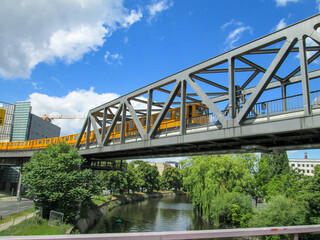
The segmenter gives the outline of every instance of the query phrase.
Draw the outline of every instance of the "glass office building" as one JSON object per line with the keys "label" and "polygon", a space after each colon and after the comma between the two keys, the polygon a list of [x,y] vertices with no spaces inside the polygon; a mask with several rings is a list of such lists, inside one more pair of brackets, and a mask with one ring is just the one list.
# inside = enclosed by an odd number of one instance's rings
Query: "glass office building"
{"label": "glass office building", "polygon": [[0,142],[5,142],[20,141],[40,139],[55,137],[59,137],[61,128],[31,113],[31,102],[18,102],[14,104],[10,104],[0,107],[6,110],[6,114],[4,122],[4,126],[0,126]]}

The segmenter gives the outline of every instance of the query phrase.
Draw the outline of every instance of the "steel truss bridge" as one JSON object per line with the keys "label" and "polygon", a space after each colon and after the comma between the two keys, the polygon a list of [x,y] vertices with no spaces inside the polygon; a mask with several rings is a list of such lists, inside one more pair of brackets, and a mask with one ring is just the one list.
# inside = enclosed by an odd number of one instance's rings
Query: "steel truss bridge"
{"label": "steel truss bridge", "polygon": [[[93,109],[89,111],[76,146],[84,157],[97,163],[102,159],[123,159],[177,156],[239,152],[279,152],[292,149],[320,148],[320,81],[319,58],[320,54],[320,14],[309,18],[200,63]],[[205,116],[206,121],[194,121],[186,114],[188,106],[193,103],[201,103],[209,109]],[[181,124],[177,128],[163,127],[163,121],[171,108],[180,108],[180,113],[175,117]],[[125,132],[126,121],[133,121],[137,129],[133,132]],[[118,127],[121,133],[118,138],[112,138],[112,132]],[[91,142],[88,133],[93,130],[97,140]],[[85,136],[87,141],[80,145],[80,139]],[[157,118],[152,122],[152,114],[157,114]]]}
{"label": "steel truss bridge", "polygon": [[[252,152],[281,152],[285,150],[320,148],[320,71],[319,67],[320,45],[320,14],[309,18],[200,63],[121,97],[90,110],[86,118],[75,147],[79,149],[80,154],[87,158],[90,167],[98,169],[103,166],[101,161],[107,161],[159,157]],[[0,156],[3,160],[30,157],[32,152],[11,151],[13,152],[0,152]],[[189,116],[188,106],[195,103],[202,104],[208,109],[204,115],[195,117]],[[179,108],[179,114],[175,113],[175,121],[180,124],[176,127],[165,124],[167,115],[173,108]],[[130,121],[136,126],[136,130],[128,132],[125,126]],[[116,139],[113,134],[115,130],[121,133]],[[94,141],[89,135],[92,130],[95,136]]]}

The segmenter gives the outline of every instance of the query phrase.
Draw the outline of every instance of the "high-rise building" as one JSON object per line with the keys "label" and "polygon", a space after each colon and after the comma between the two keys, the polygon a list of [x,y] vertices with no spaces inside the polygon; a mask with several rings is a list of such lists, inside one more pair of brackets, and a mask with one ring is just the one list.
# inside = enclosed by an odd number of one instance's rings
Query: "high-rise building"
{"label": "high-rise building", "polygon": [[56,137],[60,137],[60,127],[57,126],[31,113],[31,102],[16,102],[18,103],[4,105],[0,108],[6,109],[6,114],[3,126],[0,126],[0,142],[5,142],[20,141],[40,139]]}
{"label": "high-rise building", "polygon": [[[31,113],[31,102],[18,102],[14,104],[0,103],[0,108],[5,109],[6,111],[4,122],[3,126],[0,126],[0,142],[5,142],[22,141],[40,139],[56,137],[60,137],[60,127],[57,126]],[[17,190],[18,188],[19,177],[21,166],[0,166],[0,190],[4,190],[8,191]]]}

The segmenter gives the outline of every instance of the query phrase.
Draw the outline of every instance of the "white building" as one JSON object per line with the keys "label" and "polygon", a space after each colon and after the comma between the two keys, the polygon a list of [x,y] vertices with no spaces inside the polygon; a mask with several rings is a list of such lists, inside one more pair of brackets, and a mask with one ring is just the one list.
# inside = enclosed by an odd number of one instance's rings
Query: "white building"
{"label": "white building", "polygon": [[292,168],[294,169],[298,169],[304,174],[308,176],[314,176],[314,170],[315,166],[320,165],[320,159],[308,159],[306,153],[305,154],[305,159],[289,159],[289,163]]}

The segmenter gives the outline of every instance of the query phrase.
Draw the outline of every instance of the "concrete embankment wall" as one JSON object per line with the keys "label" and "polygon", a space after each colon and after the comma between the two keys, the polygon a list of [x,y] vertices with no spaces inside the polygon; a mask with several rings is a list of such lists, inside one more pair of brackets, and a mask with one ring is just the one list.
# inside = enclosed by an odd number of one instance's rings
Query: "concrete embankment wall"
{"label": "concrete embankment wall", "polygon": [[120,205],[126,204],[135,201],[141,201],[145,200],[149,198],[159,198],[186,194],[183,192],[178,191],[180,192],[173,192],[163,193],[157,192],[146,194],[134,194],[119,196],[118,199],[111,200],[102,204],[97,208],[88,210],[86,218],[82,218],[77,221],[75,225],[75,228],[79,230],[80,233],[85,233],[89,231],[89,229],[95,225],[97,221],[101,219],[104,215],[106,211],[109,211],[116,207]]}

